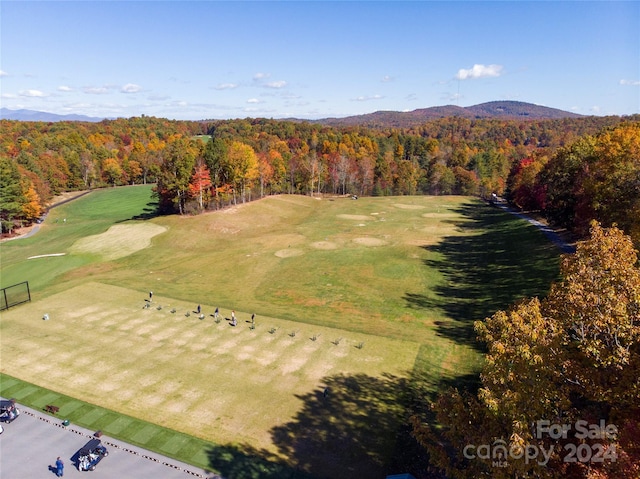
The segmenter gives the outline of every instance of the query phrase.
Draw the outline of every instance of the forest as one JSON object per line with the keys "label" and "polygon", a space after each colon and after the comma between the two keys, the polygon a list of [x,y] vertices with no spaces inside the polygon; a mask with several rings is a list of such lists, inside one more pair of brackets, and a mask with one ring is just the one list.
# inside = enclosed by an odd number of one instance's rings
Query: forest
{"label": "forest", "polygon": [[154,182],[161,213],[196,214],[273,194],[337,195],[475,195],[487,199],[496,194],[521,210],[538,212],[553,224],[585,235],[593,218],[607,226],[615,223],[640,243],[640,115],[551,119],[504,119],[451,117],[435,119],[416,127],[398,128],[332,127],[316,123],[263,119],[199,121],[176,121],[146,116],[98,122],[43,122],[1,121],[0,155],[1,219],[3,235],[9,235],[17,227],[35,222],[44,214],[52,198],[61,192]]}

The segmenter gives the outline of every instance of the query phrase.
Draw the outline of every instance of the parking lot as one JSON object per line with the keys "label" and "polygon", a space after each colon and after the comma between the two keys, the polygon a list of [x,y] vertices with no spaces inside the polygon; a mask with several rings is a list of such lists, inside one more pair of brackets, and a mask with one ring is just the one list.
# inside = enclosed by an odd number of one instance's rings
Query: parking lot
{"label": "parking lot", "polygon": [[96,471],[80,472],[73,462],[79,450],[93,437],[95,432],[71,424],[65,428],[60,420],[18,404],[21,414],[12,422],[7,424],[3,423],[4,431],[0,436],[0,478],[5,479],[15,479],[56,477],[54,465],[58,456],[64,461],[64,477],[84,477],[88,479],[128,478],[135,479],[185,479],[191,477],[206,479],[222,479],[220,476],[105,436],[100,437],[109,454],[97,466]]}

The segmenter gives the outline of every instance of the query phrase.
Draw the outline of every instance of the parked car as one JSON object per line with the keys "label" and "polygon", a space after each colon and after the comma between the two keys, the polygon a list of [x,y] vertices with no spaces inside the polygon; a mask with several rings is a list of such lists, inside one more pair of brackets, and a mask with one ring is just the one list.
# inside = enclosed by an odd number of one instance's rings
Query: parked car
{"label": "parked car", "polygon": [[108,456],[108,452],[106,448],[99,439],[92,439],[79,450],[78,455],[78,469],[81,471],[94,471],[97,465],[104,457]]}
{"label": "parked car", "polygon": [[9,423],[16,419],[20,415],[20,411],[17,407],[14,400],[2,400],[0,403],[0,421],[7,423]]}

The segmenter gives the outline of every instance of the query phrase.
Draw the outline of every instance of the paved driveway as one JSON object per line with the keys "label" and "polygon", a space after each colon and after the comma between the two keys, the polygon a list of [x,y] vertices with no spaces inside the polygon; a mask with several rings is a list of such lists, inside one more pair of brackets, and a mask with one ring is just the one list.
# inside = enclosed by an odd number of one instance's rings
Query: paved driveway
{"label": "paved driveway", "polygon": [[552,243],[553,243],[560,249],[562,253],[569,254],[573,254],[576,250],[575,246],[564,241],[554,229],[520,212],[516,211],[505,204],[496,204],[501,208],[506,211],[527,221],[542,231]]}
{"label": "paved driveway", "polygon": [[89,479],[186,479],[191,478],[222,479],[221,477],[197,468],[105,436],[101,437],[103,443],[108,449],[109,453],[92,472],[79,472],[72,460],[79,449],[91,439],[94,432],[74,425],[65,427],[55,418],[18,404],[22,414],[10,424],[3,424],[4,431],[0,436],[0,479],[19,479],[56,478],[55,472],[52,468],[59,455],[65,464],[64,478],[75,477]]}

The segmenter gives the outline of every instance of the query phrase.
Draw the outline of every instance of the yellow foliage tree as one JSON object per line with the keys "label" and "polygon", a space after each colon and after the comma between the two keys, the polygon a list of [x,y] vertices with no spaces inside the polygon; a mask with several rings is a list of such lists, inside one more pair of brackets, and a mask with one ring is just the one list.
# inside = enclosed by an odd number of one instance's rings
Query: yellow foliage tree
{"label": "yellow foliage tree", "polygon": [[449,477],[462,478],[490,477],[495,478],[614,478],[637,479],[640,474],[640,269],[631,238],[615,227],[605,229],[593,222],[589,239],[579,244],[576,253],[563,258],[560,281],[553,286],[547,298],[525,300],[475,325],[479,337],[487,346],[486,362],[481,375],[481,387],[476,395],[452,390],[446,392],[432,405],[439,427],[433,427],[414,417],[414,430],[417,438],[429,451],[433,463],[444,470]]}

